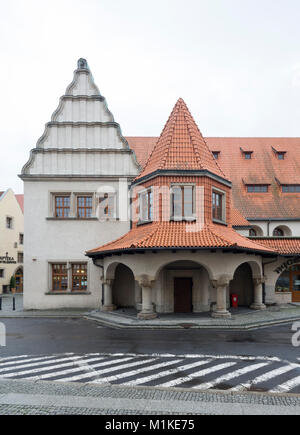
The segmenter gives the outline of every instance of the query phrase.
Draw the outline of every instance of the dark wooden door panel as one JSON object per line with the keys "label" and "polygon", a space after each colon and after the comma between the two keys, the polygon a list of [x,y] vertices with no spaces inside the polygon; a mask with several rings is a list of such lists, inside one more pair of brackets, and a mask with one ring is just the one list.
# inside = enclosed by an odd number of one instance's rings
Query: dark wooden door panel
{"label": "dark wooden door panel", "polygon": [[174,313],[192,313],[192,286],[193,285],[192,278],[175,278],[174,283]]}

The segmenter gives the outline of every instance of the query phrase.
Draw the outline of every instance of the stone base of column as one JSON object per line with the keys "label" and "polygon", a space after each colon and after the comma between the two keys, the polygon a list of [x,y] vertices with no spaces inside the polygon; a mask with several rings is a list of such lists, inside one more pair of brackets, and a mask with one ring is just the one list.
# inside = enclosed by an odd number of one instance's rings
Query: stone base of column
{"label": "stone base of column", "polygon": [[254,303],[249,307],[253,310],[266,310],[266,306],[264,304],[260,304]]}
{"label": "stone base of column", "polygon": [[118,308],[114,305],[105,305],[107,306],[103,306],[102,309],[103,312],[111,312],[116,310]]}
{"label": "stone base of column", "polygon": [[143,312],[138,313],[137,318],[141,320],[152,320],[157,318],[157,313],[150,313],[145,312],[141,311]]}
{"label": "stone base of column", "polygon": [[215,311],[211,313],[211,316],[214,318],[231,318],[231,313],[227,311]]}

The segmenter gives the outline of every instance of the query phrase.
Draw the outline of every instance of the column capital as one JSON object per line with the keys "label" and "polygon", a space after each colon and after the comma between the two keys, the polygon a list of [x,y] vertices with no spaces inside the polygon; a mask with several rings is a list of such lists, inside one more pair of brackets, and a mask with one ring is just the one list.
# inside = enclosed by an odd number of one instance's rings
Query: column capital
{"label": "column capital", "polygon": [[106,285],[110,286],[110,288],[113,284],[114,280],[112,279],[106,279],[106,277],[103,281],[103,284]]}
{"label": "column capital", "polygon": [[222,287],[227,287],[232,279],[233,278],[229,275],[222,275],[220,276],[215,278],[211,280],[210,281],[213,287],[217,289],[217,288]]}
{"label": "column capital", "polygon": [[254,285],[257,286],[265,283],[267,279],[265,276],[262,276],[258,277],[254,277],[253,280]]}
{"label": "column capital", "polygon": [[142,288],[143,287],[152,288],[153,283],[154,279],[148,275],[144,274],[136,277],[136,280]]}

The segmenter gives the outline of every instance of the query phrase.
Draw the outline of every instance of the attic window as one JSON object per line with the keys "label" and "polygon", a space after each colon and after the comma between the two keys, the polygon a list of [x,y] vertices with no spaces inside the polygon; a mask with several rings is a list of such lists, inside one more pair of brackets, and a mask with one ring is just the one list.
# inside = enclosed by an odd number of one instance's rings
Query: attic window
{"label": "attic window", "polygon": [[285,193],[300,193],[300,185],[282,185],[282,192]]}
{"label": "attic window", "polygon": [[212,152],[214,159],[218,160],[220,155],[220,151],[214,151]]}
{"label": "attic window", "polygon": [[282,151],[276,150],[273,146],[272,149],[275,155],[277,156],[278,160],[284,160],[285,158],[286,151]]}
{"label": "attic window", "polygon": [[284,160],[285,158],[285,152],[278,152],[277,154],[278,160]]}
{"label": "attic window", "polygon": [[253,151],[249,151],[243,150],[241,147],[240,149],[243,155],[246,160],[251,160],[252,158]]}
{"label": "attic window", "polygon": [[247,185],[247,192],[250,193],[267,193],[268,191],[269,186],[267,185]]}

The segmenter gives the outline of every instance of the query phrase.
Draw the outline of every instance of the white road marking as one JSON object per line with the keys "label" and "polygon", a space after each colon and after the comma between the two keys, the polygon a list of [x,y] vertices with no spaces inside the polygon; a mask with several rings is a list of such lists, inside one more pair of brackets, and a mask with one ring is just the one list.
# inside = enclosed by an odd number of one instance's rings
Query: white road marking
{"label": "white road marking", "polygon": [[74,361],[82,359],[83,358],[79,356],[75,356],[73,357],[61,358],[49,360],[51,359],[49,359],[45,361],[32,363],[28,363],[20,365],[15,365],[12,367],[6,367],[2,369],[2,367],[0,367],[0,378],[2,374],[3,373],[8,372],[13,370],[17,371],[24,368],[34,367],[48,365],[50,370],[51,368],[50,364],[54,364],[58,362],[70,361]]}
{"label": "white road marking", "polygon": [[257,377],[252,380],[249,380],[244,383],[237,386],[231,389],[231,391],[242,391],[246,389],[248,389],[252,386],[265,382],[290,371],[296,369],[294,368],[299,368],[299,365],[293,364],[292,364],[288,366],[284,366],[277,369],[272,370],[262,375]]}
{"label": "white road marking", "polygon": [[214,366],[194,373],[187,376],[176,379],[172,381],[161,384],[160,383],[160,387],[172,387],[186,382],[194,379],[195,378],[219,371],[226,368],[231,367],[237,364],[238,363],[232,362],[228,362],[230,363],[225,363]]}
{"label": "white road marking", "polygon": [[282,393],[287,392],[291,390],[300,385],[300,376],[298,376],[282,384],[271,390],[269,391],[272,393]]}
{"label": "white road marking", "polygon": [[[28,363],[32,362],[39,361],[49,360],[58,357],[54,355],[50,356],[40,357],[25,359],[24,359],[16,361],[12,361],[3,363],[0,363],[0,371],[2,367],[6,367],[12,365],[18,366],[19,364]],[[60,356],[64,356],[66,355],[62,355]]]}
{"label": "white road marking", "polygon": [[[51,366],[29,370],[18,372],[18,371],[11,373],[3,374],[2,376],[0,373],[0,378],[9,378],[17,376],[24,376],[30,374],[46,371],[58,369],[65,367],[76,366],[76,370],[80,370],[80,368],[77,363],[78,360],[76,360],[68,363],[58,364],[54,366]],[[87,363],[88,362],[98,361],[104,359],[102,358],[92,358],[84,361]],[[25,378],[28,379],[32,379],[31,377],[29,378]]]}
{"label": "white road marking", "polygon": [[197,362],[177,367],[177,368],[164,371],[160,372],[156,374],[140,378],[137,379],[132,381],[123,383],[123,385],[133,386],[146,383],[159,378],[179,373],[184,370],[188,370],[197,367],[210,363],[213,360],[205,360],[203,361]]}
{"label": "white road marking", "polygon": [[[50,374],[40,375],[42,376],[37,376],[33,378],[28,378],[26,379],[34,380],[38,380],[47,379],[55,377],[67,375],[75,372],[82,371],[79,366],[78,368],[74,369],[70,369]],[[72,377],[68,377],[63,379],[59,379],[56,381],[60,382],[69,381],[67,382],[72,381],[74,377],[77,378],[78,376],[82,376],[82,378],[94,376],[95,371],[94,369],[103,365],[103,363],[98,363],[100,364],[91,364],[89,367],[89,371],[88,373]],[[149,361],[154,361],[152,360],[145,361],[145,360],[141,362],[137,362],[129,364],[120,365],[116,367],[110,368],[103,371],[104,372],[109,372],[121,370],[123,368],[131,367],[132,366],[145,364]],[[127,360],[132,360],[133,358],[131,357],[129,358],[120,360],[120,362],[123,362]],[[114,365],[114,362],[110,361],[110,365]]]}
{"label": "white road marking", "polygon": [[89,383],[104,383],[124,378],[125,377],[129,377],[134,376],[138,374],[143,373],[148,371],[152,371],[160,368],[175,364],[179,362],[182,362],[182,360],[174,360],[176,361],[171,361],[157,364],[144,368],[142,368],[128,372],[116,375],[98,379],[94,381],[90,381]]}
{"label": "white road marking", "polygon": [[225,375],[215,379],[212,381],[205,383],[199,384],[195,386],[192,387],[194,388],[201,389],[205,390],[210,389],[219,384],[225,382],[243,375],[248,373],[252,371],[258,370],[258,369],[269,365],[269,363],[260,363],[245,367],[241,369],[238,369]]}

